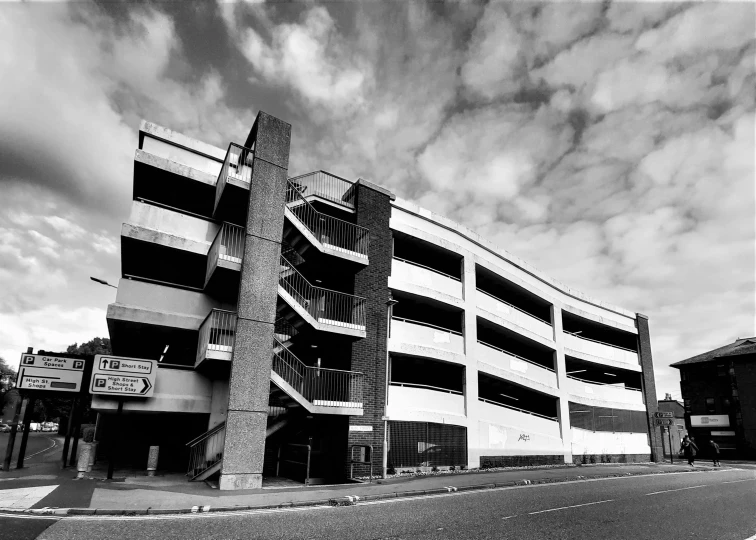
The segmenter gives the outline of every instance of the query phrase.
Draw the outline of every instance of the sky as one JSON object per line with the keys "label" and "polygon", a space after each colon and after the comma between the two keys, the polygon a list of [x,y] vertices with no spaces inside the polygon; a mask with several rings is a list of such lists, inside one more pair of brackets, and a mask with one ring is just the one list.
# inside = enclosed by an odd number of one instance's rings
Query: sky
{"label": "sky", "polygon": [[302,3],[86,3],[1,4],[0,11],[0,355],[14,365],[27,346],[54,351],[107,333],[105,306],[115,300],[115,290],[89,281],[92,275],[116,284],[120,276],[120,227],[128,218],[139,121],[143,118],[220,147],[243,142],[259,109],[292,123],[290,176],[320,169],[348,178],[364,177],[415,203],[462,223],[557,280],[588,295],[649,316],[658,395],[680,397],[678,372],[668,364],[756,333],[754,112],[756,99],[754,3],[555,3],[347,1]]}

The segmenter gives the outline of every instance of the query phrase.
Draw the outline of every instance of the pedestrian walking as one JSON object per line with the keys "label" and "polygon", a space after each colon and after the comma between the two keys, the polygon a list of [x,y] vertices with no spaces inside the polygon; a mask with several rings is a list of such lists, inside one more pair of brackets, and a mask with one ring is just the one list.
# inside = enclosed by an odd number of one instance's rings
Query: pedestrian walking
{"label": "pedestrian walking", "polygon": [[694,466],[695,457],[698,451],[698,448],[693,439],[686,436],[683,440],[683,454],[687,459],[690,466]]}
{"label": "pedestrian walking", "polygon": [[711,446],[713,465],[722,467],[719,459],[720,449],[719,445],[712,440],[709,441],[710,448]]}

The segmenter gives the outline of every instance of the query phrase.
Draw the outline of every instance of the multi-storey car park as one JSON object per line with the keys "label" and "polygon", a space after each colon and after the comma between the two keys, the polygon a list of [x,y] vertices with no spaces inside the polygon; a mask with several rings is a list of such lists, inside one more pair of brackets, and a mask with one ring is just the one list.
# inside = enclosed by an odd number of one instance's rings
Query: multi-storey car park
{"label": "multi-storey car park", "polygon": [[[658,430],[649,429],[656,400],[647,317],[597,301],[560,284],[462,226],[419,207],[364,179],[353,182],[322,171],[288,177],[290,125],[261,111],[244,144],[222,150],[148,122],[142,122],[134,163],[133,206],[121,233],[122,273],[115,303],[108,306],[107,317],[114,355],[160,360],[154,398],[126,402],[118,435],[113,433],[113,414],[102,414],[98,436],[105,441],[116,435],[121,460],[145,461],[149,445],[160,445],[161,467],[185,467],[193,481],[219,474],[220,489],[259,488],[264,475],[304,479],[308,460],[310,482],[343,481],[350,473],[353,445],[371,445],[373,470],[494,466],[606,461],[648,461],[661,455]],[[92,409],[113,413],[117,402],[95,396]],[[357,464],[353,475],[367,475],[367,466]]]}

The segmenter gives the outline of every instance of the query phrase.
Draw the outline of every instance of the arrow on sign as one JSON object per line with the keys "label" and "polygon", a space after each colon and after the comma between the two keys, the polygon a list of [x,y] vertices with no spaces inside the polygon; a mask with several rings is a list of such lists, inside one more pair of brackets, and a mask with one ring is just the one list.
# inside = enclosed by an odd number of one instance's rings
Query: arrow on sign
{"label": "arrow on sign", "polygon": [[143,390],[139,393],[141,394],[145,394],[149,391],[152,386],[149,380],[145,378],[143,380],[144,386]]}

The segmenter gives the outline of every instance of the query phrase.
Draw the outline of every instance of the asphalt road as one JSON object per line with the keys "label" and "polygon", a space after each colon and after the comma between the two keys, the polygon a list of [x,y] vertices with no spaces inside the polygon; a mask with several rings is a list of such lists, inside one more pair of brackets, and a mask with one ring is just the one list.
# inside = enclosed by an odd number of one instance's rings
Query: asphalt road
{"label": "asphalt road", "polygon": [[[58,437],[56,433],[48,432],[31,432],[29,435],[25,457],[25,464],[31,464],[44,461],[49,453],[46,449],[50,448]],[[4,459],[10,433],[0,433],[0,465]],[[18,432],[16,437],[11,465],[11,468],[15,468],[19,448],[21,443],[22,433]]]}
{"label": "asphalt road", "polygon": [[598,539],[667,540],[688,539],[745,540],[756,536],[756,471],[750,469],[609,479],[569,483],[529,486],[358,504],[354,506],[309,508],[227,514],[213,513],[205,515],[65,518],[38,534],[40,540],[97,539],[263,539],[405,539]]}

